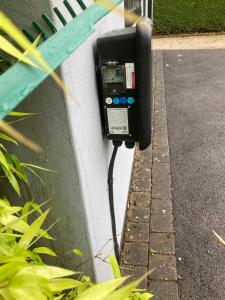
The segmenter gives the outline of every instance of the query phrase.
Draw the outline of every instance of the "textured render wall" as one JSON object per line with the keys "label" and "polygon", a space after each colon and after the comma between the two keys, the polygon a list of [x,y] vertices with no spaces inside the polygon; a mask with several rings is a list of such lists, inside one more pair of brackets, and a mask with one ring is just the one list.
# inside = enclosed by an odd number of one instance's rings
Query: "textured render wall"
{"label": "textured render wall", "polygon": [[[32,192],[41,199],[52,198],[52,220],[61,216],[61,220],[54,229],[53,234],[57,237],[56,250],[62,254],[74,248],[81,248],[86,257],[96,254],[112,235],[108,200],[107,181],[108,166],[112,150],[111,143],[102,138],[102,134],[95,77],[95,69],[93,52],[96,39],[99,35],[109,30],[123,27],[124,22],[122,18],[111,12],[97,24],[95,33],[62,65],[59,71],[65,83],[71,90],[79,101],[79,105],[76,104],[56,86],[51,79],[47,79],[34,93],[19,106],[18,110],[37,112],[38,114],[30,119],[17,125],[20,130],[43,146],[44,154],[39,157],[29,151],[22,149],[21,154],[28,161],[38,163],[58,171],[58,173],[43,175],[46,182],[46,187],[42,187],[32,177],[31,182],[33,183]],[[133,157],[133,151],[124,148],[120,148],[116,159],[114,176],[115,194],[115,204],[118,232],[121,233],[124,217]],[[46,1],[20,1],[20,6],[16,7],[15,1],[7,0],[1,2],[3,11],[7,10],[9,16],[16,20],[18,25],[27,25],[31,23],[29,14],[34,4],[36,17],[43,13],[43,6],[46,13],[51,9],[46,6]],[[107,264],[97,260],[84,266],[84,270],[91,273],[94,267],[96,279],[101,280],[111,278],[111,272]],[[71,255],[59,259],[60,263],[68,267],[74,267],[74,259]],[[21,9],[27,20],[19,19]],[[111,243],[104,252],[107,253],[113,248]],[[50,2],[55,5],[57,1]]]}

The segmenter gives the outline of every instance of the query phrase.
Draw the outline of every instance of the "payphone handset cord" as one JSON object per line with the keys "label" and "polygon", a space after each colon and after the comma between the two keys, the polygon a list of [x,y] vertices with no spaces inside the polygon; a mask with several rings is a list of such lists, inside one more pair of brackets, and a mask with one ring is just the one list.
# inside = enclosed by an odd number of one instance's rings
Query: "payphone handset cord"
{"label": "payphone handset cord", "polygon": [[114,246],[114,250],[116,258],[118,263],[120,263],[120,254],[117,236],[116,224],[115,213],[114,203],[113,186],[113,174],[114,164],[118,148],[122,145],[122,141],[119,141],[113,140],[113,144],[114,146],[111,159],[110,162],[108,172],[108,189],[109,199],[110,211],[112,226],[112,230]]}

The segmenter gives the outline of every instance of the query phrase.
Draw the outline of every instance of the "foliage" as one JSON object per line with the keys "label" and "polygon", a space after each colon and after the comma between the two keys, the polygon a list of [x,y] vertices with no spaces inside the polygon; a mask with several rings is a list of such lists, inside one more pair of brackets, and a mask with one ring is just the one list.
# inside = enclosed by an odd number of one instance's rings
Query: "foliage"
{"label": "foliage", "polygon": [[[51,236],[41,228],[50,210],[42,211],[42,205],[38,205],[33,202],[26,203],[24,207],[18,206],[11,206],[7,199],[0,199],[0,291],[1,299],[7,300],[26,299],[44,300],[51,299],[59,299],[70,300],[74,299],[81,300],[91,299],[100,300],[118,300],[122,299],[145,300],[149,299],[153,296],[148,293],[141,293],[137,290],[134,290],[143,278],[129,284],[124,287],[117,289],[124,282],[126,278],[121,277],[119,267],[114,257],[110,257],[111,265],[116,278],[114,280],[95,285],[91,282],[89,277],[85,276],[78,276],[78,274],[70,270],[44,264],[43,260],[41,256],[43,254],[54,256],[57,254],[49,248],[45,247],[36,247],[35,244],[41,237],[51,239]],[[33,212],[38,212],[39,216],[31,223],[28,222],[28,218]],[[73,276],[73,278],[68,278],[68,276]],[[80,251],[77,255],[81,255]]]}
{"label": "foliage", "polygon": [[17,194],[20,196],[20,187],[19,182],[23,182],[24,184],[28,185],[28,178],[26,174],[25,170],[28,170],[36,176],[42,182],[41,178],[35,170],[36,169],[44,171],[49,171],[48,169],[44,168],[31,164],[21,162],[19,158],[16,155],[9,152],[7,150],[1,141],[7,141],[15,144],[18,145],[16,141],[10,137],[0,132],[0,179],[1,181],[5,179],[7,179]]}
{"label": "foliage", "polygon": [[[120,269],[115,258],[111,256],[109,259],[115,279],[107,282],[94,285],[89,278],[73,271],[54,266],[46,265],[43,260],[42,255],[56,256],[55,252],[49,248],[44,246],[36,246],[36,242],[41,238],[52,239],[47,230],[42,229],[42,225],[49,213],[49,210],[42,211],[42,208],[46,203],[39,205],[33,201],[26,202],[24,206],[11,206],[9,201],[5,198],[0,199],[0,300],[15,300],[19,299],[36,300],[60,299],[67,300],[84,300],[88,299],[103,300],[145,300],[150,299],[152,295],[135,289],[143,278],[120,288],[126,279],[121,276]],[[8,181],[19,196],[20,194],[20,181],[29,185],[26,169],[31,171],[40,178],[34,169],[49,171],[46,169],[32,164],[22,163],[17,156],[7,151],[6,147],[1,142],[0,147],[0,178]],[[17,142],[5,134],[0,133],[0,140],[17,144]],[[78,248],[70,251],[79,256],[84,256]],[[38,215],[34,221],[30,222],[29,218],[34,212]]]}
{"label": "foliage", "polygon": [[190,0],[154,0],[154,28],[156,33],[164,34],[188,32],[214,32],[225,31],[224,18],[225,20],[225,2],[222,0],[194,0],[196,1]]}

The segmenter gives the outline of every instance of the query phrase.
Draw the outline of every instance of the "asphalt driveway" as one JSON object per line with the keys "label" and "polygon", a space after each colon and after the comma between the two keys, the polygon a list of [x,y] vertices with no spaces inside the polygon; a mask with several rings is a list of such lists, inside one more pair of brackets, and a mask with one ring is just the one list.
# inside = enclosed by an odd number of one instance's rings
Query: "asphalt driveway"
{"label": "asphalt driveway", "polygon": [[177,261],[180,291],[180,300],[194,299],[215,300],[225,299],[225,247],[219,244],[212,233],[212,228],[225,238],[225,50],[172,50],[163,52],[168,126],[170,148],[171,170],[173,194],[173,211],[175,220]]}

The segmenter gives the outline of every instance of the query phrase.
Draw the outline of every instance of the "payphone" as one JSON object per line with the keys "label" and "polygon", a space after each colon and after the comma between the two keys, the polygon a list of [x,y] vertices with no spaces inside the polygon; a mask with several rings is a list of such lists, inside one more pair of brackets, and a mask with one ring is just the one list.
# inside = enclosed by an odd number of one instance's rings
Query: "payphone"
{"label": "payphone", "polygon": [[151,142],[151,114],[152,92],[151,82],[152,78],[151,65],[152,60],[151,55],[151,45],[152,29],[151,20],[147,18],[141,18],[136,26],[109,32],[97,40],[97,63],[99,84],[100,104],[104,134],[108,139],[120,141],[125,141],[126,146],[130,148],[134,146],[135,142],[139,142],[139,149],[143,150],[149,146]]}
{"label": "payphone", "polygon": [[113,168],[118,148],[124,141],[127,148],[133,148],[136,142],[139,144],[139,149],[144,151],[151,143],[151,124],[152,102],[152,88],[151,84],[152,78],[152,61],[151,48],[152,26],[151,20],[147,18],[141,18],[135,26],[109,32],[97,40],[97,68],[99,92],[101,115],[104,135],[113,142],[114,147],[108,171],[108,185],[109,199],[115,255],[119,263],[120,253],[117,239],[116,220],[114,207],[113,186]]}

